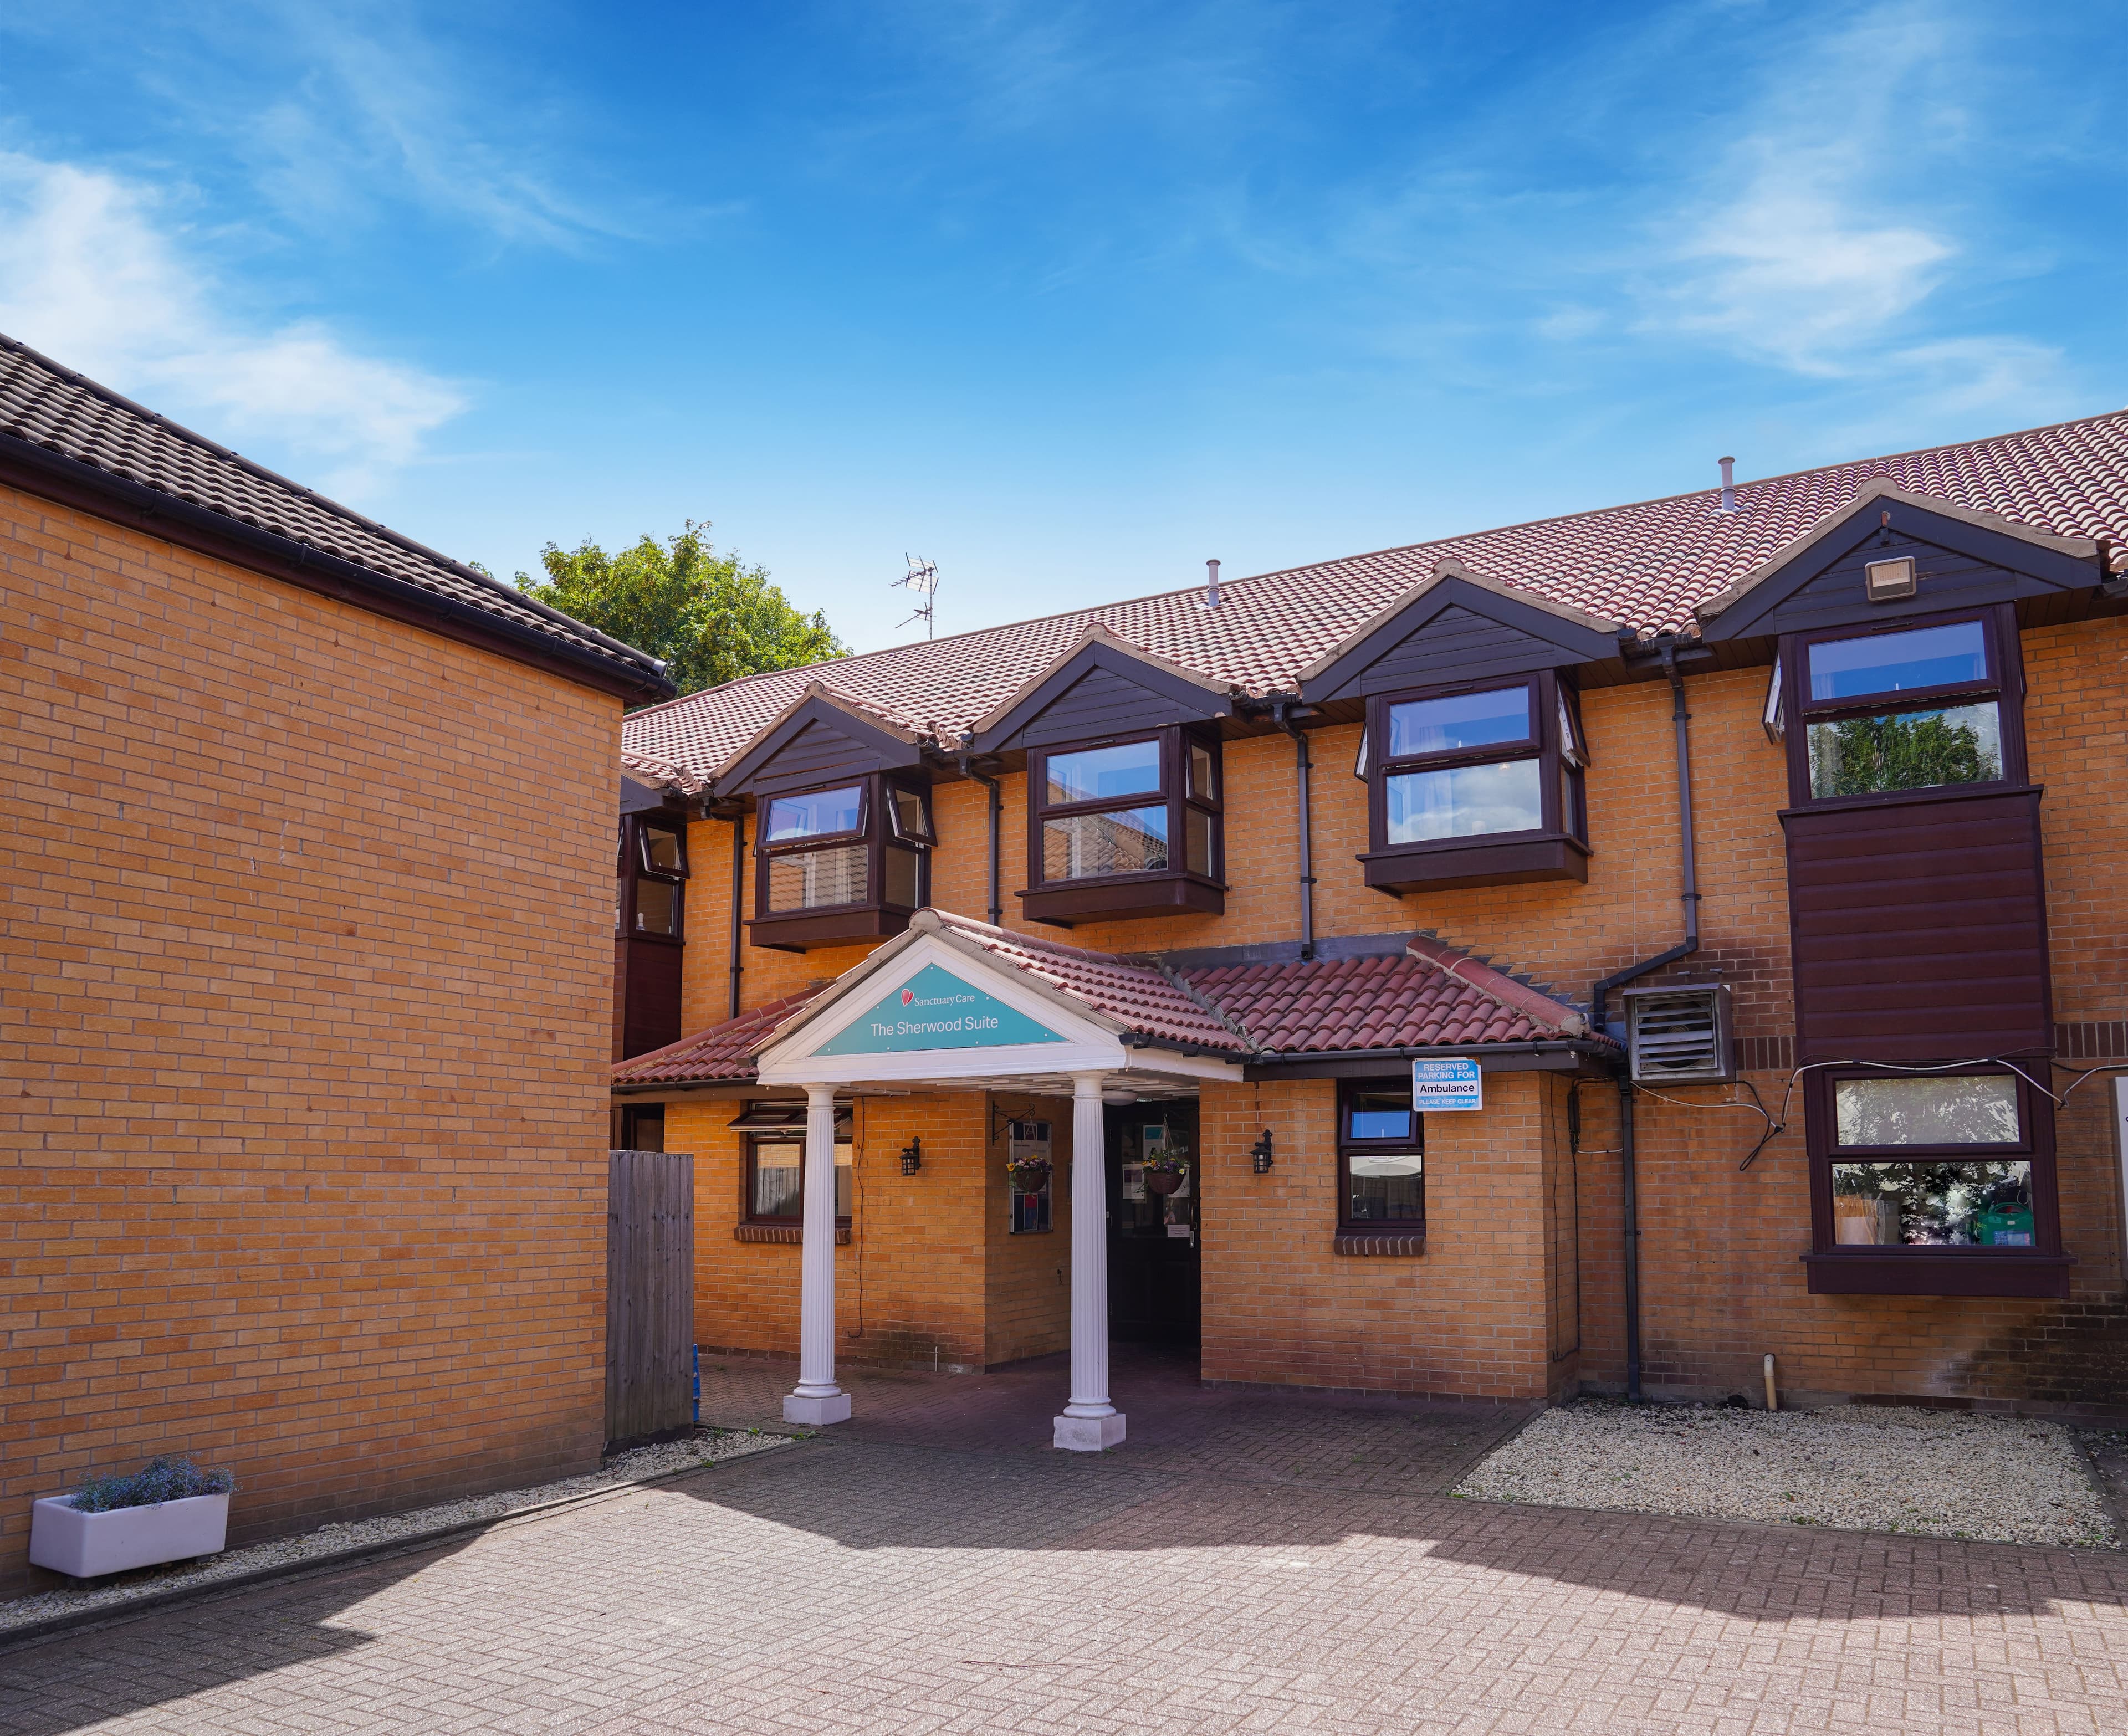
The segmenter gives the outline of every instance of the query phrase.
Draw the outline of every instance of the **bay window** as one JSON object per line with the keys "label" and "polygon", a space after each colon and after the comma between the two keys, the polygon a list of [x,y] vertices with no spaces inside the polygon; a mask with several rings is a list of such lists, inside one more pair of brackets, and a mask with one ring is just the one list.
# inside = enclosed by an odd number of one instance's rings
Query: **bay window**
{"label": "bay window", "polygon": [[1030,751],[1028,760],[1031,886],[1020,894],[1027,914],[1037,920],[1068,927],[1078,921],[1199,911],[1218,914],[1223,908],[1222,760],[1218,737],[1180,726],[1123,739]]}
{"label": "bay window", "polygon": [[1370,698],[1356,773],[1370,785],[1370,850],[1363,858],[1369,886],[1388,892],[1553,879],[1585,880],[1588,851],[1583,776],[1589,760],[1575,695],[1556,675],[1548,671],[1512,679]]}
{"label": "bay window", "polygon": [[2063,1276],[2053,1162],[2052,1103],[2017,1074],[2001,1067],[1978,1066],[1923,1072],[1839,1068],[1813,1076],[1807,1088],[1816,1233],[1810,1286],[1814,1292],[2035,1295],[2059,1294]]}
{"label": "bay window", "polygon": [[929,897],[929,854],[935,842],[927,787],[872,774],[825,786],[758,796],[756,912],[749,924],[755,945],[794,951],[899,932]]}
{"label": "bay window", "polygon": [[1792,806],[2024,783],[2025,768],[2014,624],[1993,608],[1962,615],[1904,619],[1860,633],[1851,628],[1793,635],[1784,640],[1768,705],[1768,729],[1778,738],[1790,738],[1789,719],[1798,723],[1789,742]]}

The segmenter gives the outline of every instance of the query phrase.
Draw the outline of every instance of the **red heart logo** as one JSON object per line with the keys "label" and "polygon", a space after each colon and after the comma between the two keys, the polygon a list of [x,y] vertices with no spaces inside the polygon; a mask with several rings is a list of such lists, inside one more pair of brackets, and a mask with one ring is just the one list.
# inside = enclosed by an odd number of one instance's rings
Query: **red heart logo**
{"label": "red heart logo", "polygon": [[912,989],[905,989],[901,993],[900,997],[901,1003],[905,1006],[911,1004],[914,998]]}

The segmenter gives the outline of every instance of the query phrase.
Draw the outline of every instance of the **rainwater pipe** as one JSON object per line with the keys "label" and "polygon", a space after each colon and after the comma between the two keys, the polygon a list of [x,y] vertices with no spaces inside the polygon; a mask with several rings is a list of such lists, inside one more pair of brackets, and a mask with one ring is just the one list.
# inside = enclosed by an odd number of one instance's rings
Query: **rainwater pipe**
{"label": "rainwater pipe", "polygon": [[1289,700],[1275,701],[1271,715],[1277,728],[1292,738],[1295,743],[1298,792],[1298,828],[1299,882],[1301,936],[1300,956],[1303,960],[1314,960],[1313,892],[1310,785],[1311,759],[1308,734],[1294,721]]}
{"label": "rainwater pipe", "polygon": [[988,791],[987,813],[987,920],[992,927],[1002,927],[1000,855],[1002,790],[1000,780],[973,770],[973,754],[963,751],[957,757],[961,776],[986,786]]}
{"label": "rainwater pipe", "polygon": [[[1679,661],[1710,657],[1712,652],[1698,647],[1680,646],[1674,634],[1664,634],[1651,644],[1630,640],[1636,648],[1657,650],[1673,695],[1673,721],[1676,758],[1684,936],[1679,944],[1598,981],[1592,991],[1592,1027],[1606,1031],[1605,1004],[1609,992],[1698,951],[1700,944],[1699,907],[1691,786],[1689,719]],[[1633,1084],[1628,1070],[1619,1074],[1620,1144],[1623,1195],[1623,1263],[1627,1402],[1638,1403],[1643,1397],[1636,1161],[1635,1140]]]}
{"label": "rainwater pipe", "polygon": [[744,848],[745,817],[743,807],[729,814],[733,833],[729,946],[729,1018],[738,1019],[742,1009],[742,982],[743,972],[741,909],[744,888]]}

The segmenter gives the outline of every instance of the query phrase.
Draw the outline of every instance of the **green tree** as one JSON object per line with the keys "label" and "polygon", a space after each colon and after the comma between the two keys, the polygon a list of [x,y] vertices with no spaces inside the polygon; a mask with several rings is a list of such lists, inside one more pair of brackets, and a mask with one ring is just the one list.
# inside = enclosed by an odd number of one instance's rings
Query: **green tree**
{"label": "green tree", "polygon": [[708,538],[709,525],[689,520],[682,532],[660,543],[648,534],[615,555],[588,539],[572,551],[549,543],[542,552],[544,583],[520,572],[515,581],[527,595],[667,662],[669,674],[683,695],[761,671],[799,666],[849,655],[819,611],[808,616],[792,606],[762,567],[743,565],[734,554],[715,553]]}
{"label": "green tree", "polygon": [[1821,798],[1994,780],[2001,776],[1999,756],[1969,722],[1954,721],[1977,707],[1957,710],[1859,718],[1811,726],[1810,742],[1813,793]]}

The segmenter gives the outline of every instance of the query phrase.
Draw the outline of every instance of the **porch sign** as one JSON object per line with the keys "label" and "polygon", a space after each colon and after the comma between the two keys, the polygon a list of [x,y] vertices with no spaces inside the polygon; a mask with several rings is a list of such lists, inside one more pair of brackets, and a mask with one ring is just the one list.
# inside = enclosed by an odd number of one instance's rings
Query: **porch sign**
{"label": "porch sign", "polygon": [[815,1052],[824,1056],[962,1049],[1065,1041],[1065,1037],[938,966],[926,965]]}
{"label": "porch sign", "polygon": [[1413,1062],[1413,1108],[1420,1113],[1450,1111],[1482,1111],[1482,1073],[1476,1058],[1416,1058]]}

